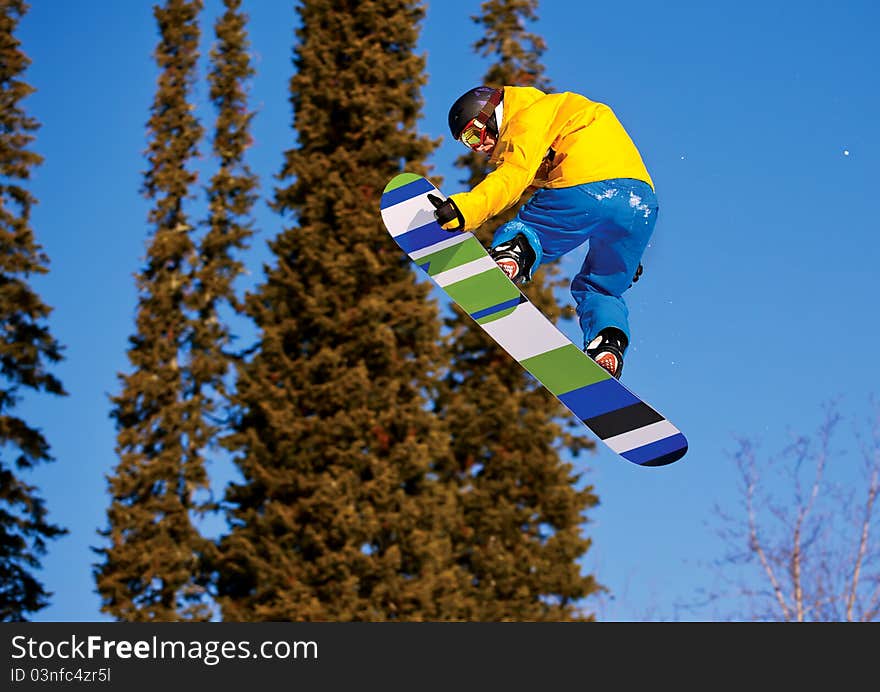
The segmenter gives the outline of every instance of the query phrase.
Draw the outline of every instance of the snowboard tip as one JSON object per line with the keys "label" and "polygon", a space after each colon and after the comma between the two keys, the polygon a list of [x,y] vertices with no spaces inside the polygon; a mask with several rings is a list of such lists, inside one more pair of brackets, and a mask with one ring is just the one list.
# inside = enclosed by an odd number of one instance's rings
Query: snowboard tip
{"label": "snowboard tip", "polygon": [[659,457],[646,462],[641,465],[645,466],[652,467],[657,467],[669,465],[684,457],[688,450],[688,445],[685,440],[683,446]]}
{"label": "snowboard tip", "polygon": [[681,459],[686,453],[688,449],[688,442],[684,435],[677,431],[675,433],[641,446],[637,446],[625,451],[615,450],[625,459],[637,465],[645,467],[652,467],[667,466]]}
{"label": "snowboard tip", "polygon": [[393,177],[386,186],[383,192],[383,194],[420,179],[424,177],[417,174],[404,172]]}

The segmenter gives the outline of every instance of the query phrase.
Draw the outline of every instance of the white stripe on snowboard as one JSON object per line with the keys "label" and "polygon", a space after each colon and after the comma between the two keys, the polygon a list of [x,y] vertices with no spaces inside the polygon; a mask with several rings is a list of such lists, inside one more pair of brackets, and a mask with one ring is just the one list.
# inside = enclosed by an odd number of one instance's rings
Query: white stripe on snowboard
{"label": "white stripe on snowboard", "polygon": [[488,256],[484,256],[464,264],[439,273],[432,277],[439,286],[444,287],[471,277],[489,270],[497,268],[497,264]]}
{"label": "white stripe on snowboard", "polygon": [[382,210],[381,214],[386,227],[394,238],[411,230],[428,224],[436,220],[433,215],[434,207],[427,199],[427,193],[409,199]]}
{"label": "white stripe on snowboard", "polygon": [[412,260],[416,261],[422,258],[461,243],[473,236],[468,232],[451,232],[449,238],[429,246],[414,251],[409,255]]}
{"label": "white stripe on snowboard", "polygon": [[678,429],[666,420],[664,420],[603,440],[615,453],[622,453],[671,436],[680,433]]}
{"label": "white stripe on snowboard", "polygon": [[488,334],[493,338],[518,362],[563,346],[571,345],[571,341],[561,332],[531,303],[526,302],[518,305],[509,315],[481,325]]}

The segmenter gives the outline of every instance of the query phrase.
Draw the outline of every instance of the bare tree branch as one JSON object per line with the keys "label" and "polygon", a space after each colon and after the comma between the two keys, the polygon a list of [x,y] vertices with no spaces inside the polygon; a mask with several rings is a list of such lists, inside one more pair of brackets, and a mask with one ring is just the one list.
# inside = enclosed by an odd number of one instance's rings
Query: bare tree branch
{"label": "bare tree branch", "polygon": [[727,546],[726,555],[714,565],[724,582],[735,585],[733,590],[710,592],[702,605],[736,597],[740,611],[732,618],[793,621],[868,621],[880,619],[880,543],[870,540],[879,520],[876,506],[880,492],[880,406],[872,399],[867,434],[860,435],[856,424],[855,437],[861,441],[858,452],[863,464],[862,480],[853,479],[847,450],[840,448],[838,428],[842,418],[835,401],[826,406],[822,423],[813,435],[797,435],[779,454],[758,458],[756,440],[741,437],[732,456],[742,481],[740,511],[716,509],[717,533]]}
{"label": "bare tree branch", "polygon": [[[873,419],[871,440],[868,444],[862,443],[861,448],[866,464],[866,470],[870,478],[861,528],[861,533],[849,592],[847,600],[846,619],[852,622],[862,567],[868,555],[869,537],[874,505],[880,488],[880,412],[875,404],[874,409],[876,414]],[[879,579],[869,602],[868,612],[876,614],[878,607],[878,596],[880,596],[880,581]]]}
{"label": "bare tree branch", "polygon": [[784,615],[785,620],[790,620],[790,610],[774,571],[759,538],[757,518],[754,501],[758,480],[755,463],[753,448],[750,442],[746,440],[741,440],[741,448],[738,458],[739,467],[744,476],[747,497],[746,502],[748,512],[749,540],[750,549],[757,555],[766,574],[772,586],[774,595]]}

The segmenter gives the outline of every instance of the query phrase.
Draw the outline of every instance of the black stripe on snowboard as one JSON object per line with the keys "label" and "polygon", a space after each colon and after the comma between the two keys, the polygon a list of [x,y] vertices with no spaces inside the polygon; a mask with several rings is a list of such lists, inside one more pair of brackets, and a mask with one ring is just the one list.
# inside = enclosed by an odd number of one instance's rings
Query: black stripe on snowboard
{"label": "black stripe on snowboard", "polygon": [[583,422],[602,440],[635,430],[660,421],[664,420],[663,416],[642,401],[589,419]]}

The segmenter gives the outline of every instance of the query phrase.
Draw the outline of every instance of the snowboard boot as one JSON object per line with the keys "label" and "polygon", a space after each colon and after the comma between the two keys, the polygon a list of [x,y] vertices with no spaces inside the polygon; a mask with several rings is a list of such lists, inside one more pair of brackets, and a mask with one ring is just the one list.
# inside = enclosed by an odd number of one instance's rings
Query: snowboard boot
{"label": "snowboard boot", "polygon": [[518,234],[512,240],[502,243],[491,249],[489,253],[491,257],[511,280],[516,284],[526,283],[530,278],[530,270],[536,258],[535,253],[524,235]]}
{"label": "snowboard boot", "polygon": [[625,334],[618,329],[611,327],[603,330],[587,345],[585,352],[595,361],[615,378],[620,379],[623,366],[623,356],[628,344]]}

